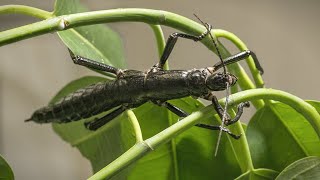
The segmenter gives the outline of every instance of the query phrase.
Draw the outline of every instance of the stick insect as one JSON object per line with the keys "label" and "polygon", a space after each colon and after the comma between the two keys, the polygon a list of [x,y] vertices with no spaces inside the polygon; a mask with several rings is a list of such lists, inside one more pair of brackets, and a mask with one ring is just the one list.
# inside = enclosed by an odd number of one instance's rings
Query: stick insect
{"label": "stick insect", "polygon": [[[86,128],[93,131],[98,129],[128,109],[135,108],[149,101],[157,105],[165,107],[175,114],[181,117],[186,117],[188,113],[168,102],[168,100],[181,98],[189,96],[198,97],[211,101],[216,111],[221,119],[225,119],[221,126],[217,126],[199,123],[195,126],[212,130],[219,130],[225,132],[235,139],[240,138],[240,135],[235,135],[228,129],[222,126],[228,126],[238,121],[243,112],[243,108],[249,106],[249,102],[243,102],[238,105],[238,110],[236,115],[233,119],[225,112],[223,107],[218,102],[217,98],[212,91],[223,91],[229,86],[236,85],[237,77],[225,71],[225,66],[237,62],[246,58],[252,56],[258,70],[263,71],[256,56],[252,51],[248,50],[238,53],[223,60],[217,47],[216,48],[221,61],[212,66],[200,69],[182,70],[164,70],[164,66],[176,43],[179,38],[189,39],[198,42],[209,34],[216,47],[215,41],[211,35],[212,26],[201,21],[206,28],[205,32],[198,36],[181,33],[174,33],[169,36],[163,53],[158,63],[153,66],[148,71],[144,71],[121,69],[108,65],[80,56],[76,55],[69,49],[70,56],[74,63],[79,65],[114,74],[117,77],[112,81],[100,82],[78,90],[68,95],[55,103],[36,110],[27,121],[33,121],[37,123],[66,123],[83,119],[93,116],[112,109],[114,110],[101,118],[97,118],[92,121],[83,123]],[[216,71],[224,67],[224,73]]]}

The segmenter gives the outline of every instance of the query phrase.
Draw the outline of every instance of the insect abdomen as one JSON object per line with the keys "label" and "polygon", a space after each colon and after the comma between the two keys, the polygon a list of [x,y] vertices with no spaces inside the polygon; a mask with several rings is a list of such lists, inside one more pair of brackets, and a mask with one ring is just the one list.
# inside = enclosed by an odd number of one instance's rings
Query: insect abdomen
{"label": "insect abdomen", "polygon": [[[115,101],[114,96],[108,89],[110,86],[110,82],[100,83],[94,84],[85,88],[77,90],[76,92],[70,94],[62,99],[56,103],[42,108],[34,112],[31,118],[26,121],[34,121],[38,123],[51,123],[49,122],[65,123],[75,121],[93,116],[119,105],[121,104]],[[109,95],[105,93],[109,92]]]}

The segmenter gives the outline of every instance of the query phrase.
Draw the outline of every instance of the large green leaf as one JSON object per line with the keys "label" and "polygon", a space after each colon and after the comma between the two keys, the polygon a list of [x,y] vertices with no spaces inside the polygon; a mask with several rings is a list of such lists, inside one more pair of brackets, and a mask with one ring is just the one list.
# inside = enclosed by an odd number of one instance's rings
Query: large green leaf
{"label": "large green leaf", "polygon": [[9,165],[1,155],[0,156],[0,180],[12,180],[14,179],[14,175],[12,170]]}
{"label": "large green leaf", "polygon": [[277,180],[300,179],[305,180],[312,180],[319,179],[320,175],[320,157],[306,157],[295,162],[290,165],[283,170],[276,179]]}
{"label": "large green leaf", "polygon": [[[118,67],[122,69],[125,65],[122,42],[118,34],[110,29],[105,25],[92,25],[80,27],[58,32],[59,36],[62,40],[75,54],[83,56],[91,59]],[[56,0],[55,4],[54,13],[56,16],[87,11],[87,9],[80,4],[78,0]]]}
{"label": "large green leaf", "polygon": [[269,168],[277,171],[281,171],[291,163],[306,156],[320,156],[320,141],[315,131],[306,119],[289,106],[281,103],[272,103],[258,110],[249,123],[246,132],[254,165],[257,168]]}

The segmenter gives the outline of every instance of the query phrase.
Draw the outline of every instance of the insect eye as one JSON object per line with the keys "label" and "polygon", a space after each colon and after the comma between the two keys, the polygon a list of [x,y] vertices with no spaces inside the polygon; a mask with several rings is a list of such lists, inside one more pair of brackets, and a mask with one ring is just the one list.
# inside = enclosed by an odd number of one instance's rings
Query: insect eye
{"label": "insect eye", "polygon": [[236,83],[238,79],[235,75],[228,73],[227,72],[228,79],[230,86],[236,85],[234,84]]}

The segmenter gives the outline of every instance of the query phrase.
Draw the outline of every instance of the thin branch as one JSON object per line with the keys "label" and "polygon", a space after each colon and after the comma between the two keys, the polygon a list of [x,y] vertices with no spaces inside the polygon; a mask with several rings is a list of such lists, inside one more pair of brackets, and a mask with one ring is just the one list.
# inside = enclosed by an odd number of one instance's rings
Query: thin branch
{"label": "thin branch", "polygon": [[0,6],[0,15],[3,14],[22,14],[31,16],[42,19],[47,19],[53,17],[53,14],[50,12],[46,11],[36,8],[28,6],[20,5],[3,5],[5,6]]}
{"label": "thin branch", "polygon": [[143,141],[143,138],[141,129],[138,121],[133,111],[131,110],[127,110],[126,112],[129,119],[132,125],[135,135],[136,139],[136,143],[139,143]]}
{"label": "thin branch", "polygon": [[[162,29],[160,25],[150,25],[150,26],[152,29],[154,33],[156,39],[158,52],[159,58],[160,59],[164,50],[166,42],[165,41]],[[164,69],[167,70],[169,69],[168,61],[167,61],[164,66]]]}

